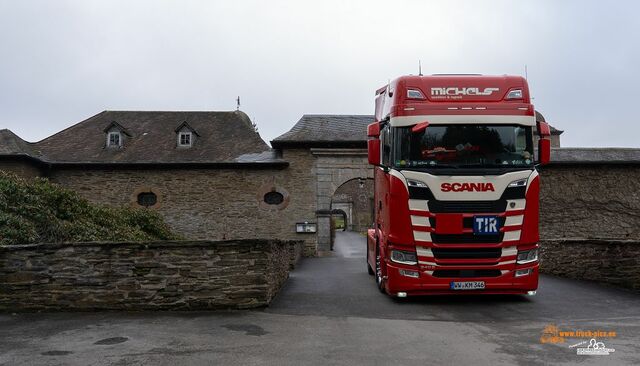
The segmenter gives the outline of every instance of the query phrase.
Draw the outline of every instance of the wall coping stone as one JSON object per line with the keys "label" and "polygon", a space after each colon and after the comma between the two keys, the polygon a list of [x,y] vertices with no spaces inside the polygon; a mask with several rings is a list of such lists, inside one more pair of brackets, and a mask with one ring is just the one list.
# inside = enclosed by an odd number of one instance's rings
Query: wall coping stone
{"label": "wall coping stone", "polygon": [[85,242],[44,243],[19,244],[7,245],[0,245],[0,252],[25,250],[44,249],[57,249],[69,247],[89,247],[93,246],[100,247],[115,247],[136,246],[144,248],[201,247],[217,247],[232,246],[241,243],[246,243],[252,245],[265,245],[269,244],[288,245],[293,245],[303,241],[297,240],[261,239],[238,239],[236,240],[226,240],[222,241],[210,240],[175,240],[142,242],[109,242],[105,241]]}

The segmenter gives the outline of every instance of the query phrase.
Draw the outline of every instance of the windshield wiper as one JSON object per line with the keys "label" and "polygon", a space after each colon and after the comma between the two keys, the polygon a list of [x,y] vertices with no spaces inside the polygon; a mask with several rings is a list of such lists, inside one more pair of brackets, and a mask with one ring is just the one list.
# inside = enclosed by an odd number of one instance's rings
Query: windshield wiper
{"label": "windshield wiper", "polygon": [[523,169],[527,169],[532,168],[532,165],[525,165],[527,164],[518,165],[506,164],[508,165],[500,164],[467,164],[458,166],[462,169],[495,169],[504,170]]}
{"label": "windshield wiper", "polygon": [[401,169],[423,169],[442,168],[453,169],[457,169],[460,167],[456,165],[440,164],[436,164],[438,165],[428,165],[412,166],[408,166],[398,167]]}
{"label": "windshield wiper", "polygon": [[458,165],[442,164],[439,164],[435,165],[430,165],[425,168],[447,168],[458,169],[459,167]]}
{"label": "windshield wiper", "polygon": [[482,164],[478,163],[479,164],[462,164],[458,166],[461,168],[484,168],[509,167],[510,165],[497,164],[493,163]]}

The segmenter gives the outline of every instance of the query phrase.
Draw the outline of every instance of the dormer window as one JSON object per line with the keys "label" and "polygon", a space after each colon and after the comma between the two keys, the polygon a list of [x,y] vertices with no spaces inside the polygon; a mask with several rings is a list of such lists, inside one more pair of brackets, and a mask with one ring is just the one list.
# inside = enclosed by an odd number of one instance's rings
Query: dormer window
{"label": "dormer window", "polygon": [[112,121],[104,130],[106,137],[106,148],[122,148],[124,144],[125,134],[127,137],[131,137],[131,135],[124,127],[117,123],[118,122]]}
{"label": "dormer window", "polygon": [[184,120],[175,130],[177,138],[177,148],[189,148],[193,147],[196,139],[200,136],[197,131],[193,128]]}
{"label": "dormer window", "polygon": [[118,131],[112,131],[107,134],[107,147],[121,147],[122,145],[122,137],[120,132]]}
{"label": "dormer window", "polygon": [[179,132],[178,137],[178,146],[183,147],[191,147],[192,145],[192,132]]}

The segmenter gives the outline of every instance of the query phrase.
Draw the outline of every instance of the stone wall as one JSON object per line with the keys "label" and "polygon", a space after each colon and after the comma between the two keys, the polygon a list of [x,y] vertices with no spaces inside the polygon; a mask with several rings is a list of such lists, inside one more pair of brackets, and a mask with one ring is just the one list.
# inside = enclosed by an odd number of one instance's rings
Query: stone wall
{"label": "stone wall", "polygon": [[573,238],[640,239],[640,165],[587,165],[573,164],[575,165],[551,166],[544,167],[541,171],[541,192],[540,223],[541,237],[546,239]]}
{"label": "stone wall", "polygon": [[[285,169],[171,169],[159,167],[152,169],[87,169],[53,167],[46,172],[52,181],[75,190],[92,202],[115,205],[136,205],[136,194],[150,190],[158,195],[158,203],[152,209],[157,210],[174,230],[188,239],[213,240],[268,238],[305,241],[304,255],[309,256],[329,249],[332,196],[342,194],[338,188],[346,182],[372,177],[372,169],[368,164],[365,149],[342,149],[288,148],[281,151],[283,159],[291,164]],[[603,164],[591,165],[574,162],[544,166],[541,171],[541,238],[640,238],[640,171],[640,165]],[[38,168],[25,161],[1,160],[0,167],[29,177],[39,174]],[[273,188],[286,195],[286,204],[275,207],[263,204],[264,192]],[[318,234],[295,234],[295,223],[306,222],[317,222]]]}
{"label": "stone wall", "polygon": [[[296,163],[286,170],[264,169],[145,169],[141,170],[127,169],[54,169],[50,175],[51,181],[76,191],[92,202],[113,205],[137,205],[137,194],[152,191],[158,198],[158,203],[150,208],[158,211],[173,230],[190,240],[222,240],[268,238],[305,241],[305,254],[312,255],[315,251],[315,234],[296,234],[295,222],[315,222],[314,187],[312,166],[297,163],[294,153],[286,157]],[[264,194],[274,188],[285,195],[285,204],[276,206],[266,205],[263,200]]]}
{"label": "stone wall", "polygon": [[296,242],[272,240],[240,240],[218,242],[206,241],[130,243],[33,244],[29,245],[0,246],[0,311],[123,309],[131,310],[247,308],[267,306],[287,279]]}
{"label": "stone wall", "polygon": [[3,171],[15,174],[22,177],[29,178],[37,177],[42,175],[42,171],[38,167],[32,163],[26,160],[20,159],[0,159],[0,171]]}
{"label": "stone wall", "polygon": [[557,240],[545,240],[540,243],[541,253],[541,273],[576,279],[592,281],[624,287],[635,290],[640,292],[640,240],[616,240],[561,239]]}

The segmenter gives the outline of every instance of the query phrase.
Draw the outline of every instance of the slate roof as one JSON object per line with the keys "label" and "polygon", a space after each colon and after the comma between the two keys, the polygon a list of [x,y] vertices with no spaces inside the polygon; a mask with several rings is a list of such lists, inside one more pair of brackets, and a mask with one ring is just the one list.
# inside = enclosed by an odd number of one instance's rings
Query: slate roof
{"label": "slate roof", "polygon": [[37,156],[38,154],[32,145],[34,145],[25,141],[11,131],[7,129],[2,129],[0,132],[0,155],[16,155]]}
{"label": "slate roof", "polygon": [[553,148],[551,152],[551,164],[557,165],[586,164],[640,164],[640,148],[576,148],[566,147],[564,148]]}
{"label": "slate roof", "polygon": [[[284,160],[278,158],[270,152],[270,148],[255,131],[248,116],[240,111],[216,112],[109,111],[105,111],[36,143],[27,143],[8,130],[0,130],[0,155],[11,155],[26,154],[47,163],[58,164],[224,164],[264,163],[287,164]],[[177,136],[176,129],[185,123],[197,133],[192,148],[177,147]],[[106,148],[105,128],[117,128],[124,129],[122,148]]]}
{"label": "slate roof", "polygon": [[[105,111],[36,143],[26,142],[9,130],[5,129],[0,130],[0,157],[26,157],[50,164],[166,164],[178,166],[186,164],[277,165],[286,166],[287,162],[278,157],[276,151],[270,149],[254,130],[247,115],[240,111],[224,112],[153,112]],[[300,145],[311,147],[315,146],[330,147],[366,147],[366,126],[374,120],[372,115],[304,115],[291,130],[272,141],[274,148]],[[636,148],[552,148],[551,164],[558,165],[569,164],[640,164],[640,149]],[[114,122],[126,130],[130,136],[124,136],[124,147],[120,149],[105,149],[106,136],[104,130]],[[176,128],[185,122],[198,133],[193,148],[176,148]]]}
{"label": "slate roof", "polygon": [[275,149],[286,146],[324,146],[329,147],[333,146],[337,147],[344,146],[365,147],[367,138],[367,125],[374,122],[374,115],[329,115],[305,114],[300,119],[289,131],[270,142]]}

